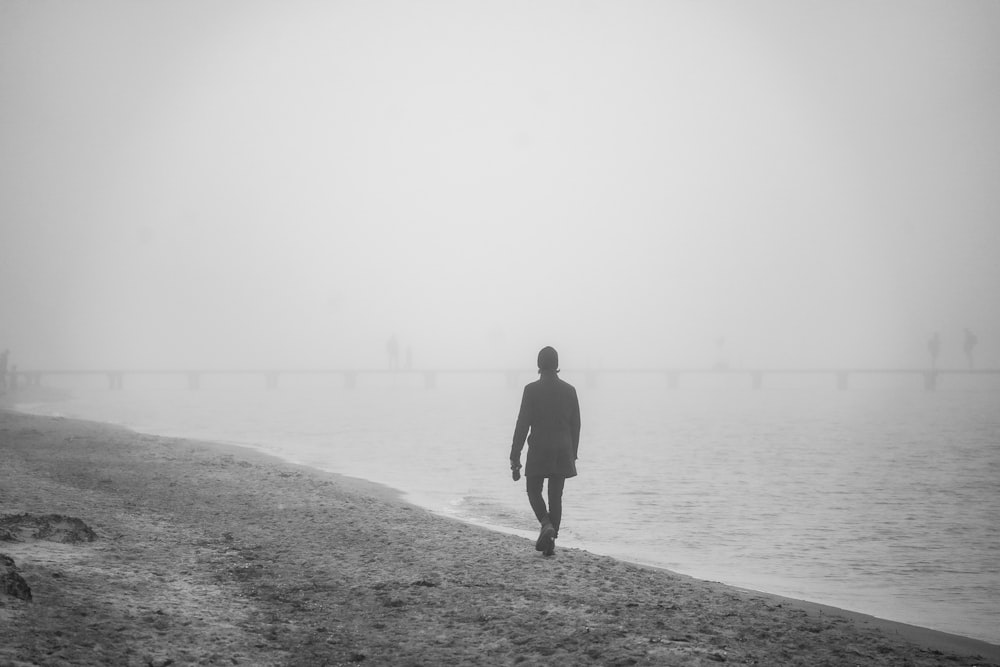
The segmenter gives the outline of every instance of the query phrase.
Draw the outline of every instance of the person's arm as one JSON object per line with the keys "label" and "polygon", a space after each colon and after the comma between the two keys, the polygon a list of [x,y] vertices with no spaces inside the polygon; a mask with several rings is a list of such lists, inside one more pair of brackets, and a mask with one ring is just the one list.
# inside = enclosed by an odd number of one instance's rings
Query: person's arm
{"label": "person's arm", "polygon": [[520,456],[526,440],[531,424],[531,406],[528,397],[528,388],[525,386],[514,432],[510,454],[511,469],[520,468]]}
{"label": "person's arm", "polygon": [[581,426],[581,418],[578,397],[574,388],[573,394],[571,422],[570,423],[574,457],[575,461],[578,457],[578,451]]}

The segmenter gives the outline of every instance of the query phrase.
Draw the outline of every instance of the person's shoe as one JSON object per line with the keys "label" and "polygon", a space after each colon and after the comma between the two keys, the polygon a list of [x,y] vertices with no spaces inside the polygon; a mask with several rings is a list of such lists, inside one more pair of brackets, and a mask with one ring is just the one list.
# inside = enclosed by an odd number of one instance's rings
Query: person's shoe
{"label": "person's shoe", "polygon": [[543,551],[543,556],[549,557],[554,555],[554,540],[550,540],[548,548]]}
{"label": "person's shoe", "polygon": [[554,540],[555,531],[551,523],[545,523],[542,527],[537,541],[535,547],[537,551],[542,551],[543,553],[554,548],[553,540]]}

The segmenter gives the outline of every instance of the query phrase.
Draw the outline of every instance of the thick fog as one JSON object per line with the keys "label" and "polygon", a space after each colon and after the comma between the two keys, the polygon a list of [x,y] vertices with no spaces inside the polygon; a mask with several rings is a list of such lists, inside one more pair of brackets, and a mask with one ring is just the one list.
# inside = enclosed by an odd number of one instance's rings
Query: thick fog
{"label": "thick fog", "polygon": [[925,366],[929,336],[941,333],[943,366],[965,366],[960,344],[966,327],[978,335],[977,361],[984,366],[1000,362],[1000,3],[985,1],[800,2],[264,2],[0,0],[0,344],[22,368],[194,368],[383,367],[390,335],[412,351],[414,367],[530,367],[540,345],[556,345],[565,367],[710,366],[722,357],[733,366]]}

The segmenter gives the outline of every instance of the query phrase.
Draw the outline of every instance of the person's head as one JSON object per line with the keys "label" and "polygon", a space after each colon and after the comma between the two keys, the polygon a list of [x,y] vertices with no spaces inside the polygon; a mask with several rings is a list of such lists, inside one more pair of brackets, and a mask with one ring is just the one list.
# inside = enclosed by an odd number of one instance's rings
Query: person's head
{"label": "person's head", "polygon": [[537,359],[538,368],[540,373],[545,371],[558,372],[559,362],[558,354],[556,350],[550,346],[546,346],[539,351]]}

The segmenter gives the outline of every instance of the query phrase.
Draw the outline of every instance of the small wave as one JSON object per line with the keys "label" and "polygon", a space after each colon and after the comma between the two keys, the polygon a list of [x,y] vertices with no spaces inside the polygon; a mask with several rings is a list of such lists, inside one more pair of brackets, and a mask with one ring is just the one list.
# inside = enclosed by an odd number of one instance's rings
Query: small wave
{"label": "small wave", "polygon": [[513,528],[522,528],[532,525],[535,520],[530,511],[520,511],[504,505],[484,496],[466,495],[453,499],[449,504],[450,513],[458,518],[500,527]]}

